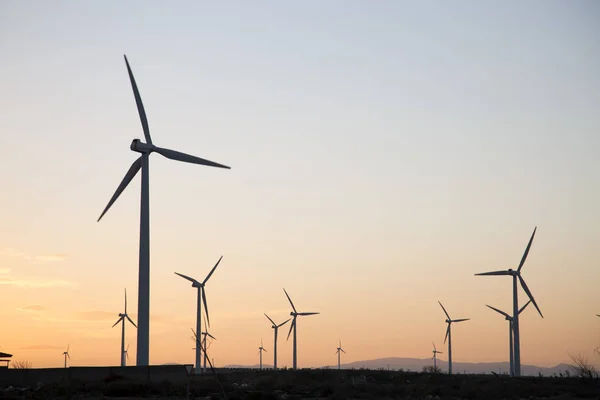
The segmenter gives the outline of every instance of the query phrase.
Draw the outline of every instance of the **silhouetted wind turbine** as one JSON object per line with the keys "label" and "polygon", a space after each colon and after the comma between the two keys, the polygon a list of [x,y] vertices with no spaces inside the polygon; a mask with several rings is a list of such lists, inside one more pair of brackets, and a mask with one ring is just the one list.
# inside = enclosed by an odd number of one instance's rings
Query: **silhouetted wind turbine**
{"label": "silhouetted wind turbine", "polygon": [[514,354],[514,376],[521,377],[520,339],[519,322],[518,289],[518,281],[520,282],[522,287],[542,318],[544,317],[538,306],[527,285],[521,275],[521,270],[529,253],[537,228],[535,227],[519,265],[516,271],[512,269],[474,274],[478,276],[505,275],[513,276],[513,318]]}
{"label": "silhouetted wind turbine", "polygon": [[138,312],[138,319],[139,327],[137,335],[137,365],[149,365],[149,309],[150,283],[149,224],[150,220],[149,213],[149,155],[153,152],[159,153],[165,157],[173,160],[202,165],[214,167],[230,169],[230,167],[197,157],[176,151],[154,146],[150,134],[148,122],[139,91],[126,56],[124,56],[130,80],[142,125],[146,143],[134,138],[129,149],[142,154],[133,163],[107,205],[98,219],[99,221],[121,194],[141,168],[141,190],[139,256]]}
{"label": "silhouetted wind turbine", "polygon": [[434,372],[437,371],[437,354],[443,354],[443,352],[439,351],[438,352],[435,345],[436,344],[432,342],[433,346],[433,356],[434,368]]}
{"label": "silhouetted wind turbine", "polygon": [[443,305],[438,301],[444,312],[447,318],[445,322],[448,324],[444,341],[445,344],[448,339],[448,356],[449,374],[452,374],[452,357],[451,334],[451,324],[466,321],[471,319],[467,318],[452,320]]}
{"label": "silhouetted wind turbine", "polygon": [[264,315],[265,315],[272,324],[272,329],[274,329],[274,370],[277,370],[277,348],[278,330],[280,327],[284,325],[291,320],[291,318],[278,325],[265,313]]}
{"label": "silhouetted wind turbine", "polygon": [[[126,350],[124,352],[126,356],[127,361],[128,359],[128,351],[129,345],[128,343]],[[125,364],[124,366],[126,366]]]}
{"label": "silhouetted wind turbine", "polygon": [[261,370],[263,369],[262,364],[262,352],[265,351],[265,352],[267,351],[263,346],[263,342],[261,337],[261,344],[259,348],[258,347],[259,351],[258,353],[259,355],[259,369]]}
{"label": "silhouetted wind turbine", "polygon": [[67,368],[67,357],[70,361],[69,349],[70,345],[69,343],[67,349],[64,353],[63,351],[64,359],[64,368]]}
{"label": "silhouetted wind turbine", "polygon": [[[509,353],[510,375],[514,377],[514,359],[513,328],[513,317],[508,314],[507,313],[489,305],[485,305],[489,308],[499,313],[504,316],[507,321],[509,321]],[[531,299],[519,310],[519,314],[531,303]]]}
{"label": "silhouetted wind turbine", "polygon": [[124,342],[125,336],[125,319],[127,319],[131,324],[137,328],[137,326],[130,318],[127,313],[127,301],[126,288],[125,290],[124,309],[124,313],[118,313],[119,318],[112,327],[116,326],[120,322],[122,322],[121,353],[121,366],[126,366],[125,358],[126,354]]}
{"label": "silhouetted wind turbine", "polygon": [[[197,288],[197,309],[196,328],[196,332],[199,332],[202,336],[201,324],[202,304],[203,302],[206,314],[206,319],[208,322],[208,326],[210,326],[209,316],[208,312],[206,296],[205,291],[205,285],[216,269],[220,262],[223,256],[222,255],[206,277],[202,283],[188,276],[175,272],[175,274],[191,282],[192,282],[192,287]],[[201,346],[196,346],[196,367],[195,369],[197,373],[200,373],[202,368],[201,361]],[[202,337],[199,339],[202,340]]]}
{"label": "silhouetted wind turbine", "polygon": [[339,346],[336,351],[336,352],[338,359],[338,370],[342,369],[341,368],[341,352],[346,353],[342,348],[341,345],[341,339],[339,342]]}
{"label": "silhouetted wind turbine", "polygon": [[204,355],[204,363],[203,367],[205,373],[207,370],[207,366],[206,368],[207,362],[207,348],[208,350],[207,343],[207,336],[213,339],[214,340],[216,340],[216,338],[208,332],[207,324],[205,319],[204,323],[205,327],[205,331],[201,332],[202,336],[203,344],[202,346]]}
{"label": "silhouetted wind turbine", "polygon": [[294,331],[293,342],[293,369],[296,370],[297,368],[297,337],[296,320],[298,316],[306,316],[319,314],[319,312],[308,312],[298,313],[290,297],[284,289],[283,290],[291,305],[293,310],[290,314],[293,317],[289,332],[286,340],[288,340],[292,330]]}

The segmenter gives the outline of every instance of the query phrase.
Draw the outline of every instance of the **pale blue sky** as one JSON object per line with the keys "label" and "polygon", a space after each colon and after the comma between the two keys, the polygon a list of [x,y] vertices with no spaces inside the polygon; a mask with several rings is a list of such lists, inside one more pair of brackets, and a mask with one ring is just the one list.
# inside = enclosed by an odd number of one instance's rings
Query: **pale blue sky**
{"label": "pale blue sky", "polygon": [[[527,280],[548,318],[578,307],[578,319],[570,325],[592,329],[586,315],[600,312],[597,287],[600,228],[598,151],[600,147],[600,3],[593,1],[161,1],[0,1],[0,175],[3,188],[0,198],[0,246],[32,254],[68,253],[65,265],[44,268],[3,260],[15,276],[77,281],[80,294],[110,291],[118,308],[122,286],[127,285],[136,304],[139,177],[121,197],[99,225],[96,220],[135,156],[129,149],[130,140],[143,136],[123,58],[127,54],[142,95],[154,143],[232,166],[231,171],[184,165],[153,155],[150,164],[153,308],[167,314],[175,303],[193,311],[193,297],[178,299],[182,283],[172,278],[172,271],[202,275],[224,253],[223,270],[215,274],[215,297],[230,291],[268,303],[272,294],[281,301],[281,285],[300,298],[319,292],[306,304],[338,313],[345,296],[364,309],[378,300],[399,303],[431,290],[447,300],[459,295],[447,308],[497,322],[482,306],[491,297],[509,305],[509,283],[474,282],[473,273],[518,262],[534,225],[539,227]],[[552,294],[582,285],[567,305]],[[420,306],[438,323],[437,297]],[[107,308],[95,295],[77,305],[91,309]],[[236,306],[220,304],[216,297],[211,309],[233,315]],[[329,291],[341,274],[347,286]],[[369,293],[370,303],[355,298],[360,289]],[[238,307],[267,307],[250,299]],[[383,323],[385,315],[371,311],[371,317]],[[63,293],[54,308],[69,303]],[[356,323],[337,321],[334,330]],[[125,272],[124,283],[113,277]]]}

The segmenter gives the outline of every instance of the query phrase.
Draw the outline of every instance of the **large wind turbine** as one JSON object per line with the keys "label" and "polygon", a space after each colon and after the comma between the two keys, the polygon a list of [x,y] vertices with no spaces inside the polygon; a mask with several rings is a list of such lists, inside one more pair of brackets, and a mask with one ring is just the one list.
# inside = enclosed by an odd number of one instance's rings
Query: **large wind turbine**
{"label": "large wind turbine", "polygon": [[342,369],[341,368],[341,352],[346,353],[342,348],[341,345],[341,339],[339,342],[339,346],[336,351],[338,360],[338,370]]}
{"label": "large wind turbine", "polygon": [[448,356],[449,374],[452,374],[452,357],[451,334],[451,324],[466,321],[471,319],[467,318],[452,320],[443,305],[438,301],[444,312],[447,318],[445,322],[448,324],[444,341],[445,344],[448,339]]}
{"label": "large wind turbine", "polygon": [[282,326],[289,322],[291,318],[278,325],[265,313],[264,315],[267,317],[272,324],[272,328],[274,329],[274,370],[277,370],[277,347],[278,329]]}
{"label": "large wind turbine", "polygon": [[156,152],[169,159],[214,167],[231,169],[230,167],[180,152],[155,146],[152,141],[150,134],[148,122],[139,91],[126,56],[124,56],[130,80],[142,125],[146,144],[138,139],[134,139],[130,145],[130,149],[141,154],[133,163],[104,210],[98,219],[99,221],[121,194],[141,168],[141,196],[140,219],[139,254],[138,312],[138,319],[139,327],[137,335],[137,347],[136,364],[145,366],[149,364],[149,309],[150,283],[149,224],[150,220],[149,213],[149,156],[152,152]]}
{"label": "large wind turbine", "polygon": [[258,351],[259,357],[259,369],[261,370],[263,369],[262,364],[262,352],[265,351],[265,352],[267,351],[263,346],[263,341],[261,337],[261,344],[259,348],[258,347],[259,353]]}
{"label": "large wind turbine", "polygon": [[543,316],[527,285],[521,275],[521,270],[527,257],[537,229],[537,227],[535,227],[520,263],[516,271],[512,269],[474,274],[477,276],[502,275],[508,275],[513,277],[513,319],[514,353],[514,376],[521,377],[520,339],[519,322],[518,289],[518,281],[520,282],[522,287],[542,318]]}
{"label": "large wind turbine", "polygon": [[126,288],[125,290],[124,309],[124,313],[118,313],[119,318],[112,327],[116,326],[120,322],[122,322],[121,355],[121,365],[122,367],[126,366],[126,359],[125,361],[126,353],[124,341],[125,337],[125,320],[127,319],[131,324],[137,328],[137,326],[130,318],[127,313],[127,301]]}
{"label": "large wind turbine", "polygon": [[[126,350],[124,352],[126,356],[127,361],[128,359],[128,353],[129,345],[128,343]],[[126,366],[125,364],[124,366]]]}
{"label": "large wind turbine", "polygon": [[439,351],[437,351],[435,344],[436,343],[432,343],[433,345],[433,354],[434,372],[438,371],[437,370],[437,354],[443,354],[443,352]]}
{"label": "large wind turbine", "polygon": [[[504,316],[507,321],[509,321],[509,355],[510,375],[514,377],[514,355],[513,350],[514,352],[513,335],[513,317],[509,315],[509,314],[494,307],[487,305],[485,305],[489,308],[499,313]],[[531,299],[519,310],[519,314],[531,303]]]}
{"label": "large wind turbine", "polygon": [[67,368],[67,357],[70,361],[69,349],[70,345],[69,343],[67,349],[64,353],[63,351],[64,361],[64,368]]}
{"label": "large wind turbine", "polygon": [[[206,319],[208,322],[208,326],[210,326],[209,316],[208,312],[207,303],[205,292],[205,285],[209,279],[212,275],[219,264],[223,256],[221,256],[215,265],[211,270],[204,280],[205,281],[200,282],[188,276],[175,272],[175,274],[191,282],[192,282],[192,287],[197,288],[197,311],[196,328],[196,332],[200,332],[200,335],[202,335],[201,325],[202,303],[204,304],[204,308],[206,313]],[[196,346],[196,372],[200,374],[201,368],[201,346]],[[199,338],[202,340],[202,337]]]}
{"label": "large wind turbine", "polygon": [[312,315],[319,314],[319,312],[308,312],[298,313],[290,297],[284,289],[283,290],[291,305],[293,310],[290,314],[293,317],[289,332],[286,340],[289,340],[289,337],[293,329],[294,334],[293,339],[293,369],[296,370],[297,368],[297,337],[296,320],[298,316],[307,316]]}

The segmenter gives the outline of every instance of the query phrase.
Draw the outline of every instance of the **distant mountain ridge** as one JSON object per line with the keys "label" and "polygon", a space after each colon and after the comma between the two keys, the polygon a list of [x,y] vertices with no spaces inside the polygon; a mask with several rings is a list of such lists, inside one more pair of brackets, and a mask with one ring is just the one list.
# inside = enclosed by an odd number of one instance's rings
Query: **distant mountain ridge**
{"label": "distant mountain ridge", "polygon": [[[341,364],[341,369],[358,369],[362,368],[371,369],[384,369],[397,370],[402,369],[406,371],[419,372],[426,366],[433,366],[433,361],[430,357],[425,359],[413,358],[389,357],[370,360],[357,361],[350,363]],[[453,370],[457,373],[482,374],[491,374],[492,372],[501,374],[509,372],[509,362],[489,362],[481,363],[453,362]],[[536,376],[540,374],[547,376],[557,375],[569,370],[571,374],[573,372],[568,364],[562,363],[552,367],[542,367],[522,364],[521,369],[522,375],[529,376]],[[249,366],[243,365],[228,365],[218,368],[239,368],[259,369],[259,364]],[[448,364],[447,360],[437,359],[437,365],[443,372],[447,372],[447,368]],[[317,368],[326,368],[333,369],[337,368],[337,364]],[[263,368],[272,368],[272,366],[263,364]]]}

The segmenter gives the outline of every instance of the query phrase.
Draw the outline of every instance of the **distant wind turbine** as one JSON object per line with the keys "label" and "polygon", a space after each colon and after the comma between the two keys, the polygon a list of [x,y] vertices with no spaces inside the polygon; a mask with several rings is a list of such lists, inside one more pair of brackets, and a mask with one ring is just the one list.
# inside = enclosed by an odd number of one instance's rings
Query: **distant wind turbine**
{"label": "distant wind turbine", "polygon": [[289,313],[293,317],[289,332],[286,340],[289,340],[289,337],[293,329],[294,334],[293,339],[293,369],[296,370],[297,368],[297,328],[296,320],[298,316],[306,316],[319,314],[319,312],[308,312],[298,313],[290,297],[287,292],[283,289],[291,305],[293,310],[294,311]]}
{"label": "distant wind turbine", "polygon": [[122,322],[121,348],[121,365],[122,367],[126,366],[125,356],[126,356],[125,346],[124,342],[125,338],[125,320],[127,319],[131,324],[137,328],[137,326],[130,318],[127,313],[127,297],[126,290],[125,288],[124,309],[124,313],[118,313],[119,318],[112,327],[116,326],[120,322]]}
{"label": "distant wind turbine", "polygon": [[263,341],[261,337],[261,344],[259,348],[258,347],[259,351],[258,353],[259,355],[259,369],[261,370],[263,369],[262,362],[262,353],[263,351],[267,352],[267,351],[263,346]]}
{"label": "distant wind turbine", "polygon": [[204,323],[205,327],[205,331],[201,332],[202,336],[203,344],[202,346],[204,355],[204,364],[203,368],[205,373],[207,370],[207,348],[208,350],[207,343],[207,336],[214,340],[216,340],[216,338],[208,332],[207,324],[205,319]]}
{"label": "distant wind turbine", "polygon": [[[128,343],[126,350],[124,351],[127,361],[128,359],[128,353],[129,345]],[[125,364],[124,366],[126,366]]]}
{"label": "distant wind turbine", "polygon": [[70,357],[69,350],[70,345],[69,343],[67,349],[64,353],[63,351],[64,361],[64,368],[67,368],[67,357],[70,361]]}
{"label": "distant wind turbine", "polygon": [[542,318],[543,316],[531,292],[521,275],[521,271],[530,250],[537,228],[535,227],[518,267],[516,271],[512,269],[474,274],[478,276],[508,275],[513,277],[513,325],[514,347],[514,376],[518,377],[521,376],[520,338],[519,323],[518,289],[518,281]]}
{"label": "distant wind turbine", "polygon": [[[507,313],[489,305],[485,305],[489,308],[499,313],[504,316],[507,321],[509,321],[509,353],[510,375],[514,377],[514,355],[513,332],[513,317],[508,314]],[[531,299],[519,310],[519,314],[531,303]]]}
{"label": "distant wind turbine", "polygon": [[141,154],[133,163],[107,205],[98,219],[98,222],[117,199],[141,168],[141,200],[139,248],[139,273],[138,296],[138,319],[139,327],[137,335],[137,365],[149,366],[149,310],[150,282],[149,225],[150,221],[149,210],[149,156],[153,151],[167,158],[178,161],[214,167],[230,169],[230,167],[197,157],[176,151],[155,146],[151,139],[148,121],[138,88],[126,56],[124,56],[130,80],[142,125],[146,144],[138,139],[134,139],[130,145],[130,149]]}
{"label": "distant wind turbine", "polygon": [[[202,334],[201,326],[202,308],[202,302],[206,313],[206,321],[208,321],[208,325],[210,328],[210,324],[205,291],[205,285],[216,269],[222,259],[222,255],[202,283],[188,276],[175,272],[175,274],[191,282],[192,282],[192,287],[197,288],[197,309],[196,328],[195,332],[199,332]],[[195,369],[196,373],[200,373],[202,368],[201,361],[201,346],[196,346],[195,363],[196,361]],[[202,340],[201,336],[198,340]]]}
{"label": "distant wind turbine", "polygon": [[449,374],[452,374],[452,357],[451,334],[451,324],[466,321],[471,319],[467,318],[452,320],[443,305],[438,301],[444,312],[447,318],[445,322],[448,324],[444,341],[445,344],[448,339],[448,356]]}
{"label": "distant wind turbine", "polygon": [[437,351],[435,344],[436,343],[432,343],[433,345],[433,357],[434,367],[434,371],[437,371],[437,354],[443,354],[443,352],[439,351]]}
{"label": "distant wind turbine", "polygon": [[280,327],[284,325],[291,320],[291,318],[278,325],[265,313],[264,315],[265,315],[272,324],[272,329],[274,329],[274,370],[277,370],[277,348],[278,330]]}
{"label": "distant wind turbine", "polygon": [[338,360],[338,370],[342,369],[341,368],[341,352],[346,353],[342,348],[341,345],[341,339],[339,342],[339,346],[336,351],[337,356]]}

